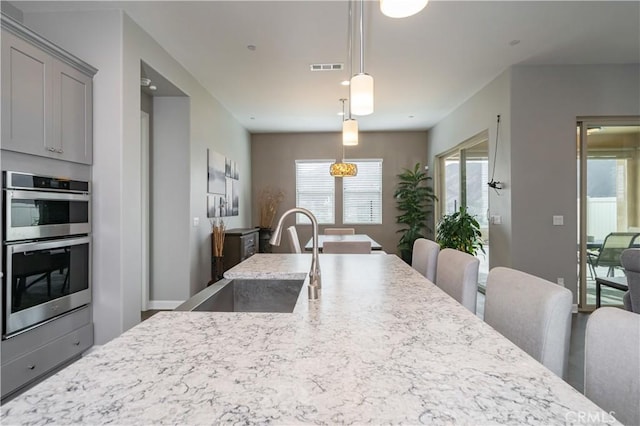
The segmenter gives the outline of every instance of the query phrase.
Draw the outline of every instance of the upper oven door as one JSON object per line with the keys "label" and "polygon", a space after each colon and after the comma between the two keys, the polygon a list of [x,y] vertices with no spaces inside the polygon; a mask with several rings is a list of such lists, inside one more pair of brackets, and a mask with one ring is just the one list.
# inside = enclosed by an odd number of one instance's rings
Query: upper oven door
{"label": "upper oven door", "polygon": [[78,193],[64,193],[40,191],[4,189],[5,203],[5,241],[11,241],[28,240],[90,233],[91,229],[90,220],[90,194]]}

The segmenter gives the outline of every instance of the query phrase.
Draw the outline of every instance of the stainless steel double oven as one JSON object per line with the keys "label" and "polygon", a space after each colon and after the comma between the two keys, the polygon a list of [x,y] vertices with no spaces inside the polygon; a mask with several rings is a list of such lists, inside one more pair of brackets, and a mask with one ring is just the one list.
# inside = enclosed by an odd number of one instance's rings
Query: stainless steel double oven
{"label": "stainless steel double oven", "polygon": [[46,176],[38,176],[20,172],[4,171],[3,176],[3,224],[2,259],[4,267],[3,290],[3,322],[2,335],[5,339],[55,317],[90,303],[91,299],[91,207],[89,182]]}

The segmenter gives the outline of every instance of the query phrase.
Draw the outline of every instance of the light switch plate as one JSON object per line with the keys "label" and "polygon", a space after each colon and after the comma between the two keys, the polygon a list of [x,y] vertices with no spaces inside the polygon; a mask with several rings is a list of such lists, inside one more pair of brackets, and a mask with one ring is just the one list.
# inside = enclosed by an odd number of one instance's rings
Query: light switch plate
{"label": "light switch plate", "polygon": [[497,225],[502,223],[501,220],[501,216],[499,215],[492,215],[491,218],[491,223]]}
{"label": "light switch plate", "polygon": [[193,227],[195,227],[199,226],[199,217],[194,217],[193,220]]}
{"label": "light switch plate", "polygon": [[564,219],[563,215],[554,215],[553,218],[553,225],[556,226],[560,226],[564,224],[563,219],[564,221]]}

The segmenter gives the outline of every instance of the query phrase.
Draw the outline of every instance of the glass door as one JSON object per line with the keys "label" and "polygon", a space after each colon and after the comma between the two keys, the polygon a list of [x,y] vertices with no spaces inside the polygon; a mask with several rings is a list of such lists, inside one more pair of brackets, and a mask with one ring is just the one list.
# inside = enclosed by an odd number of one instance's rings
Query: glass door
{"label": "glass door", "polygon": [[484,289],[489,268],[489,229],[488,224],[489,198],[487,181],[489,183],[489,168],[488,159],[489,151],[488,136],[485,132],[439,157],[439,165],[441,172],[439,187],[440,215],[450,214],[458,210],[461,206],[466,207],[468,212],[476,218],[480,225],[483,236],[485,253],[477,254],[480,264],[479,275],[478,279],[480,288]]}
{"label": "glass door", "polygon": [[[578,122],[577,131],[578,138],[579,226],[579,298],[581,310],[590,311],[596,308],[596,278],[600,276],[625,276],[619,261],[620,253],[626,248],[640,244],[640,238],[635,236],[640,233],[640,121],[597,119]],[[600,300],[602,305],[622,305],[622,291],[602,286]]]}

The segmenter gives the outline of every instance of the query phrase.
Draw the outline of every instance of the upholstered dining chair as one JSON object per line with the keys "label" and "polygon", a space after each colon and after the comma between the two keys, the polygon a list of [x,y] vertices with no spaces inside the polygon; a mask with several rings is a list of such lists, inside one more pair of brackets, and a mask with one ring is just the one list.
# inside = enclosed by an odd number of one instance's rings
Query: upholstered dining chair
{"label": "upholstered dining chair", "polygon": [[627,278],[627,282],[629,289],[623,296],[623,300],[625,307],[628,311],[634,312],[640,315],[640,248],[631,248],[623,251],[620,257],[621,264],[624,269]]}
{"label": "upholstered dining chair", "polygon": [[419,238],[414,241],[412,256],[412,267],[419,272],[429,280],[435,284],[438,258],[440,250],[440,245],[433,241],[423,238]]}
{"label": "upholstered dining chair", "polygon": [[371,253],[371,241],[324,241],[323,246],[322,253],[344,254],[365,254]]}
{"label": "upholstered dining chair", "polygon": [[479,260],[470,254],[449,248],[445,248],[439,252],[438,256],[436,277],[435,284],[468,309],[475,314],[476,310],[477,290],[477,282],[479,266]]}
{"label": "upholstered dining chair", "polygon": [[297,232],[295,226],[291,226],[287,228],[287,232],[289,240],[290,248],[292,253],[300,253],[302,252]]}
{"label": "upholstered dining chair", "polygon": [[355,233],[355,229],[353,228],[325,228],[323,232],[326,235],[354,235]]}
{"label": "upholstered dining chair", "polygon": [[626,425],[640,425],[640,315],[613,307],[604,307],[598,309],[591,314],[587,322],[585,340],[584,394],[605,411],[610,412],[617,420]]}
{"label": "upholstered dining chair", "polygon": [[487,279],[484,316],[485,322],[491,326],[557,375],[563,377],[567,368],[571,329],[572,294],[569,290],[547,280],[513,269],[502,267],[497,267],[490,270]]}

